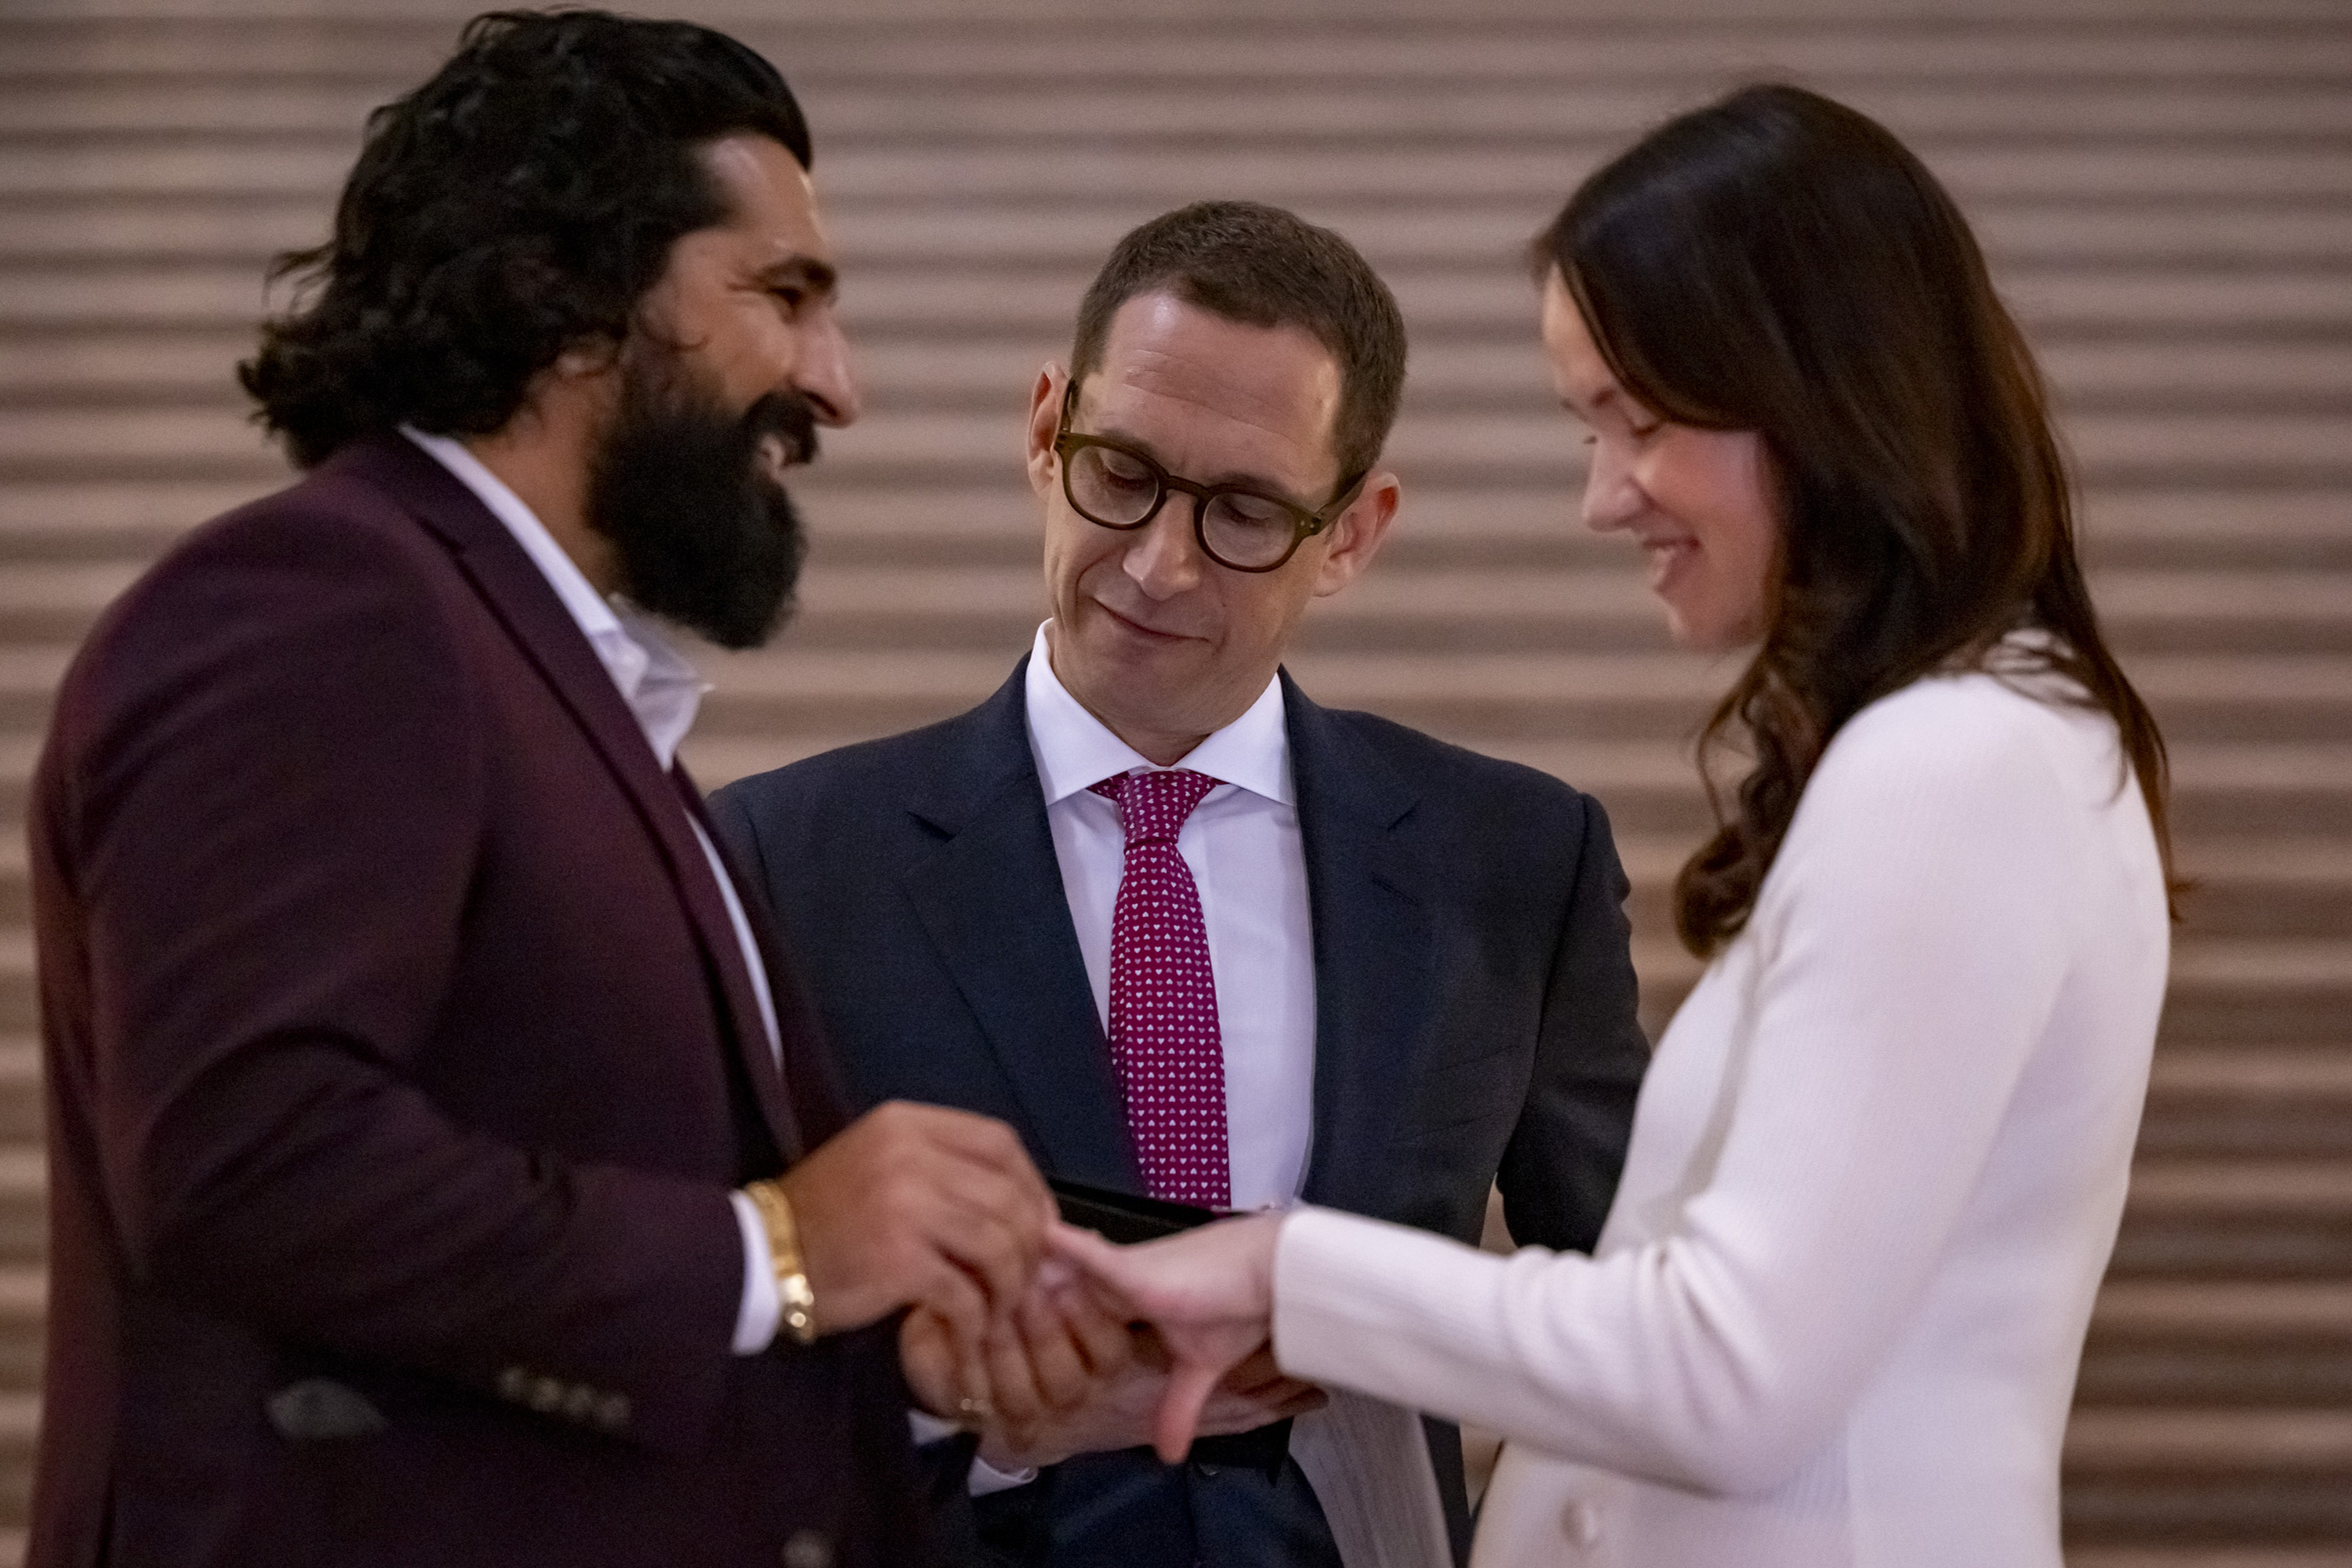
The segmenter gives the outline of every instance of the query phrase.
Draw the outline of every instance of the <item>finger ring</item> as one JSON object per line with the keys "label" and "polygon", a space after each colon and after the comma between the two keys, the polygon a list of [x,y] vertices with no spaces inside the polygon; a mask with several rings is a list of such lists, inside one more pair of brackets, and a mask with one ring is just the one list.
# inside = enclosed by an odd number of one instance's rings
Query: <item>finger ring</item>
{"label": "finger ring", "polygon": [[992,1405],[988,1400],[963,1396],[957,1401],[957,1407],[960,1414],[969,1416],[984,1419],[993,1416]]}

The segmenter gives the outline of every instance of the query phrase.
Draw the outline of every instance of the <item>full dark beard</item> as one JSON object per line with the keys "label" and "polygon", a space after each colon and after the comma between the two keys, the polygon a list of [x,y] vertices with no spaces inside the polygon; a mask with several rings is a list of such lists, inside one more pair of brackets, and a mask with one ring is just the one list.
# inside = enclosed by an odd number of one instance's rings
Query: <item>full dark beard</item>
{"label": "full dark beard", "polygon": [[764,643],[786,620],[806,546],[802,523],[787,490],[770,476],[762,444],[777,440],[788,460],[807,461],[816,450],[814,409],[806,399],[788,393],[765,395],[739,416],[728,411],[686,366],[666,355],[651,363],[633,363],[625,372],[614,420],[592,468],[587,502],[587,522],[614,546],[621,589],[639,609],[686,626],[724,648],[749,648]]}

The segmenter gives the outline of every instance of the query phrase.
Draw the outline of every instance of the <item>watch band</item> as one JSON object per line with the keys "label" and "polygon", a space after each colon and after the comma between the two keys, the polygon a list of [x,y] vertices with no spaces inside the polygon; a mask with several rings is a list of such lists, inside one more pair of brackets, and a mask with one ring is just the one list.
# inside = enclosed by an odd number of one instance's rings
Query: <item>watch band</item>
{"label": "watch band", "polygon": [[818,1338],[814,1310],[814,1296],[807,1278],[800,1248],[796,1222],[789,1200],[781,1186],[773,1179],[751,1182],[742,1189],[759,1215],[766,1235],[781,1310],[781,1325],[796,1343],[806,1347]]}

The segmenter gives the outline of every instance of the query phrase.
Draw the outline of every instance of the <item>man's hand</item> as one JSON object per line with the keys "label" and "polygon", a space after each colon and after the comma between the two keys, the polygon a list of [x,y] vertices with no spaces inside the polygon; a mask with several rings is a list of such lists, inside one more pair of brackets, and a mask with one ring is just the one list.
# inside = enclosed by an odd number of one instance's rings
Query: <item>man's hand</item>
{"label": "man's hand", "polygon": [[[1078,1454],[1114,1451],[1152,1444],[1157,1418],[1169,1387],[1169,1361],[1155,1334],[1139,1330],[1134,1358],[1118,1375],[1106,1381],[1087,1402],[1021,1431],[999,1423],[983,1425],[980,1457],[1000,1471],[1054,1464]],[[1211,1393],[1199,1418],[1195,1436],[1220,1436],[1244,1432],[1322,1407],[1328,1397],[1315,1385],[1286,1377],[1276,1369],[1270,1351],[1262,1351],[1233,1370]]]}
{"label": "man's hand", "polygon": [[[908,1316],[900,1335],[901,1362],[919,1403],[933,1414],[986,1432],[1032,1434],[1055,1425],[1086,1407],[1125,1370],[1133,1350],[1129,1331],[1066,1266],[1049,1258],[1008,1325],[992,1330],[971,1348],[940,1314],[920,1307]],[[1023,1458],[998,1466],[1015,1470],[1034,1461]]]}
{"label": "man's hand", "polygon": [[1006,1330],[1031,1286],[1055,1211],[1051,1195],[1010,1128],[982,1116],[939,1107],[892,1101],[867,1113],[777,1179],[793,1208],[820,1333],[865,1327],[906,1306],[927,1307],[958,1338],[961,1360],[972,1360],[993,1330]]}
{"label": "man's hand", "polygon": [[[1041,1267],[1038,1289],[1021,1307],[1014,1335],[994,1334],[977,1357],[961,1361],[953,1331],[935,1315],[919,1310],[909,1316],[901,1334],[902,1361],[919,1402],[932,1413],[980,1430],[982,1458],[1005,1472],[1059,1462],[1076,1454],[1112,1451],[1150,1444],[1169,1388],[1170,1357],[1152,1330],[1127,1325],[1095,1288],[1068,1277],[1067,1266],[1049,1258]],[[1269,1350],[1261,1350],[1231,1371],[1209,1394],[1197,1428],[1204,1436],[1241,1433],[1318,1408],[1327,1401],[1319,1388],[1281,1374]]]}

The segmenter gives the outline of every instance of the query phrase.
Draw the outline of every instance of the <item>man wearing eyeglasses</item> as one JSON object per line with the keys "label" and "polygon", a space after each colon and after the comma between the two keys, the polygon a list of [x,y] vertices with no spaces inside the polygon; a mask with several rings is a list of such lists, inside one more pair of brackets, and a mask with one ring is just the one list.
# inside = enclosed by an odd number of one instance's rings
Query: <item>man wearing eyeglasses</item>
{"label": "man wearing eyeglasses", "polygon": [[[1637,1024],[1620,863],[1598,804],[1544,774],[1454,748],[1381,719],[1315,705],[1280,668],[1308,601],[1345,590],[1370,565],[1399,511],[1400,481],[1378,462],[1402,389],[1403,327],[1391,295],[1346,240],[1276,208],[1221,201],[1169,213],[1122,239],[1083,300],[1069,370],[1048,364],[1032,391],[1027,471],[1041,503],[1051,617],[1003,688],[968,715],[735,784],[712,805],[810,959],[822,1011],[858,1094],[963,1105],[1009,1121],[1051,1175],[1213,1210],[1318,1202],[1475,1240],[1494,1184],[1519,1242],[1588,1248],[1612,1197],[1646,1048]],[[1165,1468],[1143,1447],[1160,1386],[1149,1355],[1078,1415],[1023,1449],[990,1431],[972,1474],[982,1541],[1001,1560],[1036,1564],[1337,1564],[1337,1497],[1321,1498],[1290,1447],[1291,1421],[1320,1401],[1260,1358],[1222,1389],[1188,1465]],[[1457,1434],[1432,1422],[1427,1445],[1457,1557],[1467,1532]]]}

